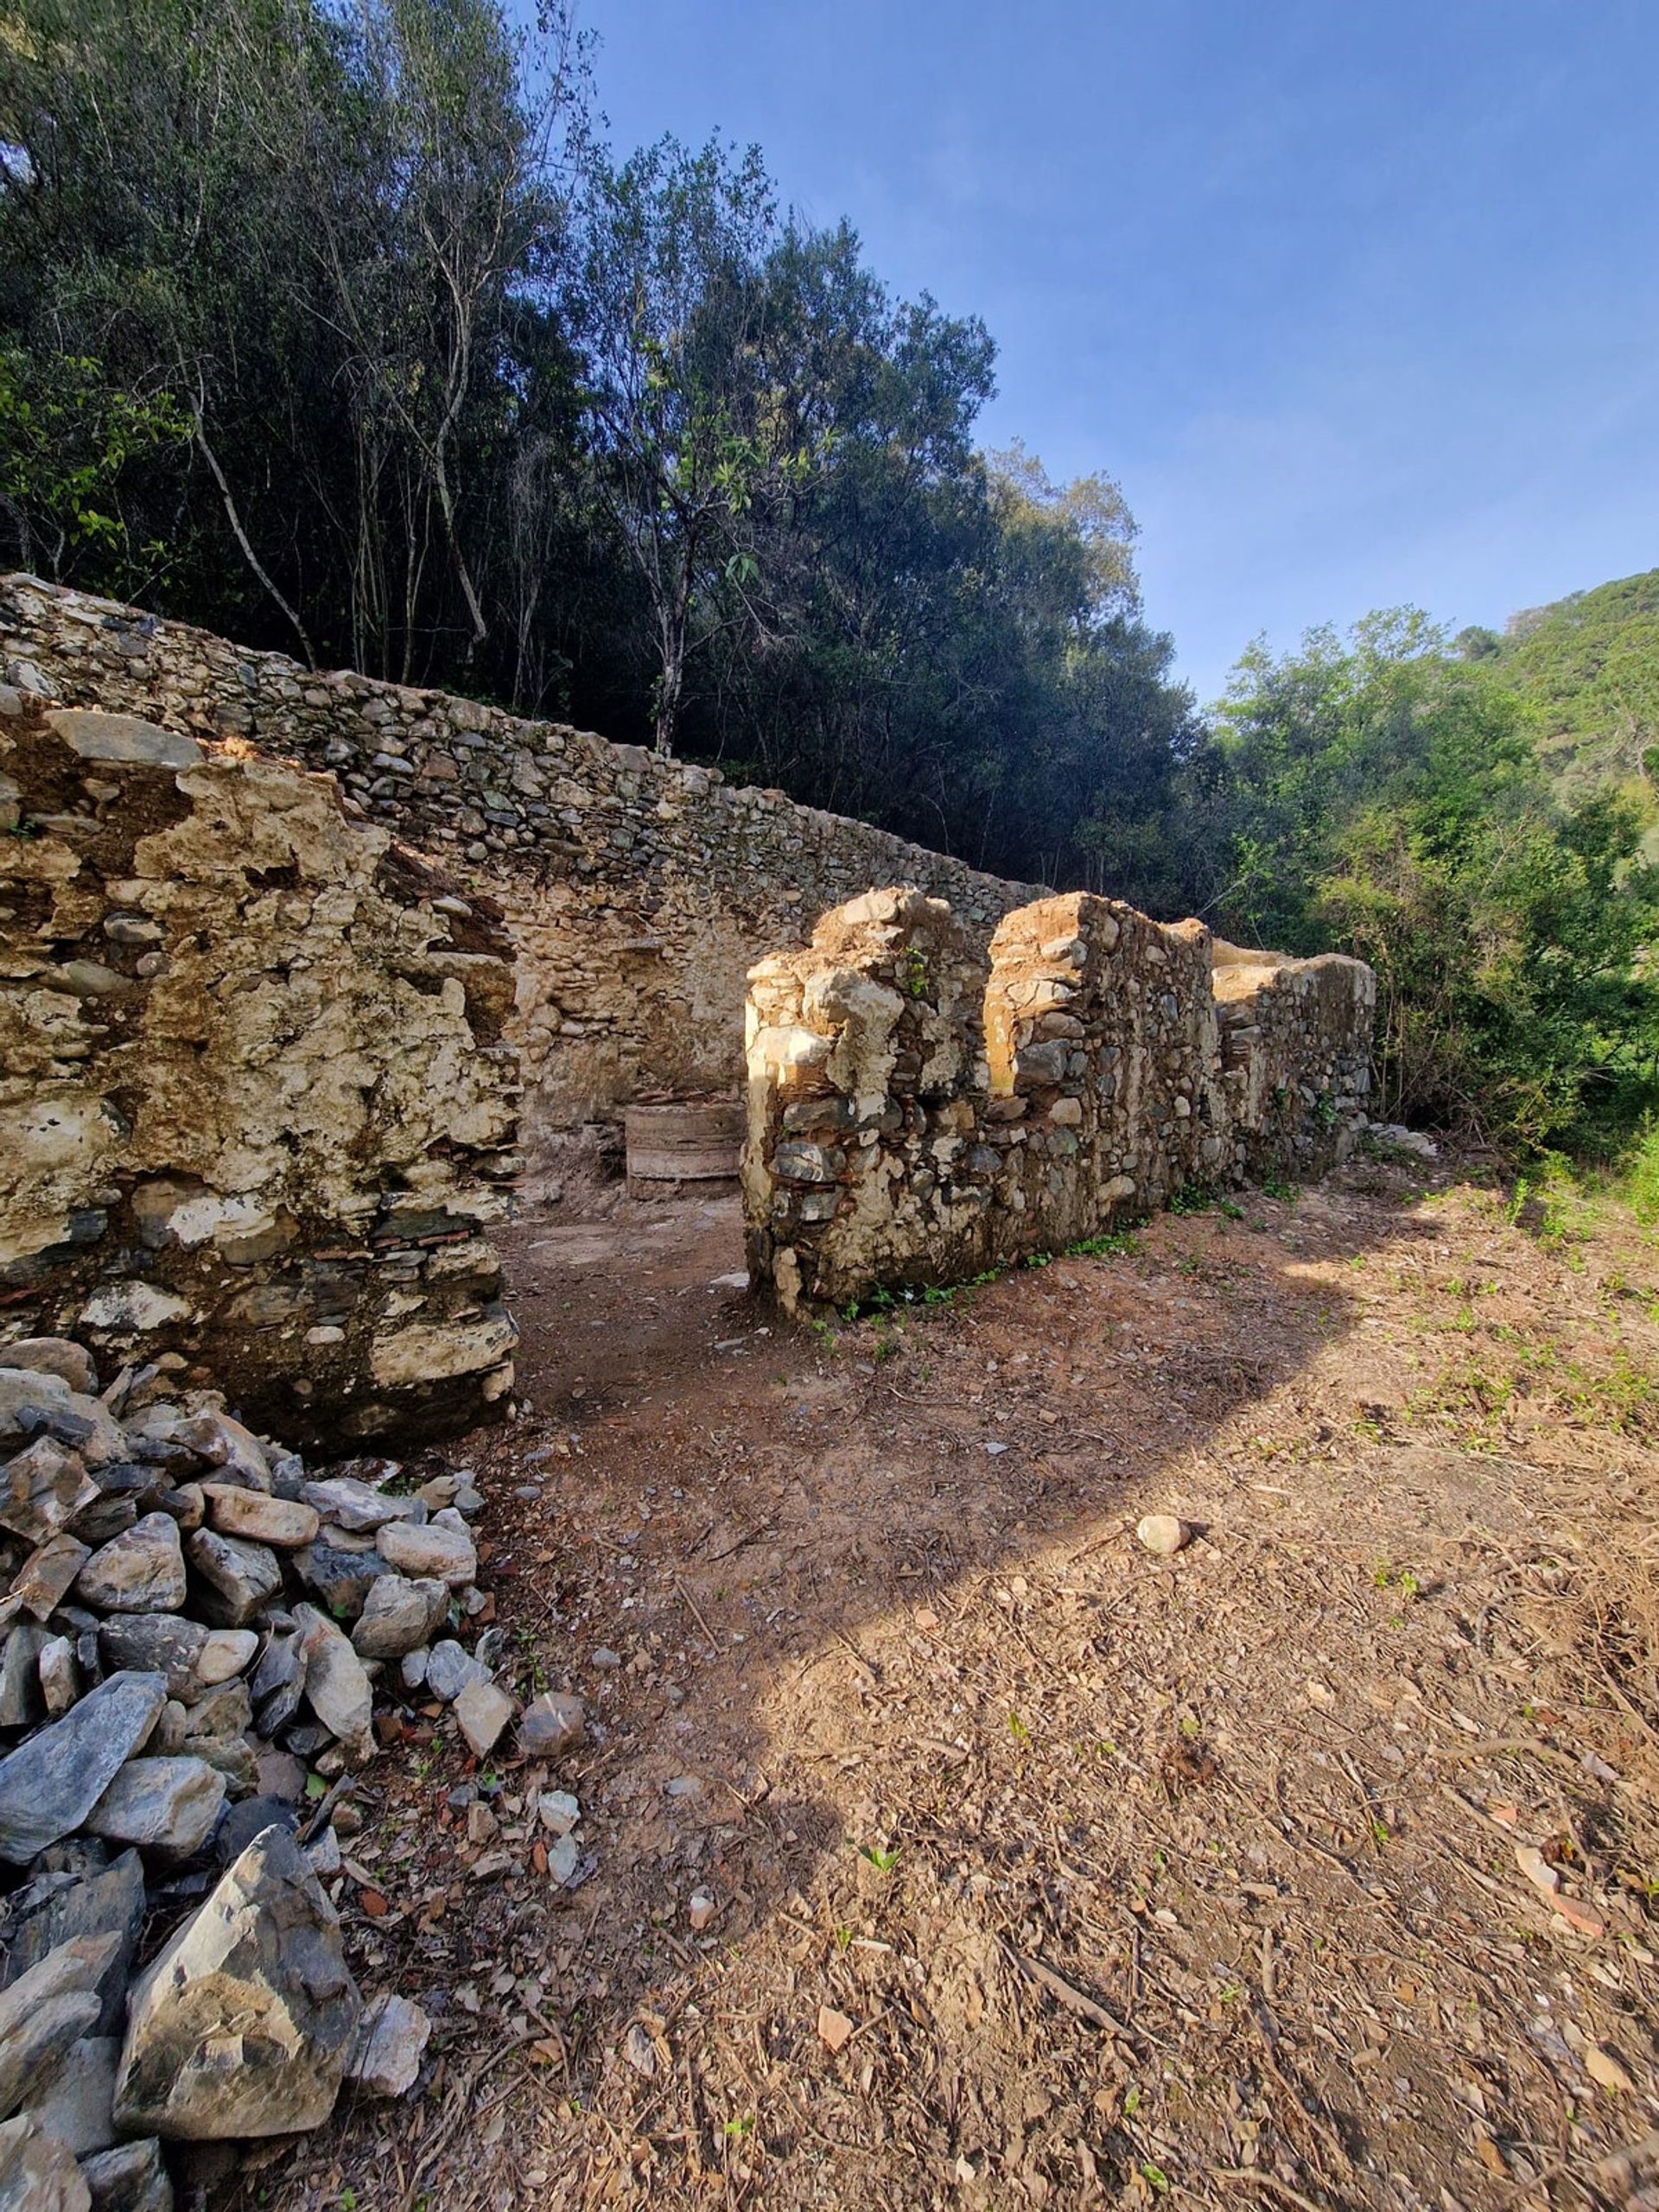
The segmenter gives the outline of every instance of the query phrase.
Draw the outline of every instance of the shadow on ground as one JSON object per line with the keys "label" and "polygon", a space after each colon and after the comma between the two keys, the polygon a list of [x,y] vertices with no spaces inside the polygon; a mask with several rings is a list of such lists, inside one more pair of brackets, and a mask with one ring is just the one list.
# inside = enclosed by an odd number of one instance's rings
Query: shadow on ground
{"label": "shadow on ground", "polygon": [[[1595,1382],[1654,1353],[1653,1300],[1631,1301],[1611,1246],[1591,1268],[1541,1249],[1474,1191],[1426,1199],[1402,1170],[1357,1166],[1299,1198],[1154,1222],[1125,1254],[1026,1270],[957,1303],[817,1334],[788,1328],[740,1287],[741,1240],[732,1205],[618,1206],[604,1222],[521,1221],[509,1240],[530,1413],[471,1446],[487,1492],[493,1593],[520,1689],[574,1687],[589,1701],[594,1739],[567,1770],[477,1775],[423,1714],[368,1779],[378,1797],[341,1905],[365,1978],[422,1993],[438,2023],[435,2076],[411,2108],[359,2107],[243,2183],[247,2201],[289,2208],[748,2203],[778,2207],[1194,2202],[1451,2206],[1624,2201],[1596,2164],[1643,2132],[1655,1971],[1637,1876],[1653,1869],[1650,1718],[1584,1599],[1586,1548],[1652,1526],[1652,1436]],[[537,1871],[531,1791],[556,1782],[580,1796],[593,1877],[563,1892]],[[1150,1510],[1179,1514],[1201,1533],[1173,1561],[1149,1558],[1131,1531]],[[1517,1872],[1516,1841],[1542,1848],[1576,1920]]]}

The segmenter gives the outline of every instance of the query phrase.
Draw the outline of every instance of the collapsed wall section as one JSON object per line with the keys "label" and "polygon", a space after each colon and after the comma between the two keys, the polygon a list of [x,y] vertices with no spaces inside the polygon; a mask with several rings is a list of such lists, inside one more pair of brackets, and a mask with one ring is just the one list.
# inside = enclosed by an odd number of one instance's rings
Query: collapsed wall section
{"label": "collapsed wall section", "polygon": [[510,1388],[514,1329],[499,1301],[500,1268],[486,1234],[516,1166],[517,1066],[502,1033],[514,978],[499,916],[379,829],[348,822],[332,779],[220,749],[123,715],[57,709],[0,690],[0,1336],[69,1332],[134,1362],[167,1357],[192,1380],[228,1387],[249,1417],[287,1440],[337,1446],[384,1433],[464,1428]]}
{"label": "collapsed wall section", "polygon": [[1156,1208],[1179,1190],[1274,1172],[1317,1174],[1344,1154],[1364,1116],[1375,981],[1361,963],[1235,954],[1215,971],[1211,936],[1198,921],[1160,925],[1121,903],[1080,893],[1047,898],[1006,915],[985,955],[944,902],[909,887],[871,893],[823,917],[807,950],[773,956],[751,971],[747,1027],[748,1106],[743,1178],[750,1272],[775,1286],[785,1306],[857,1303],[874,1293],[960,1281],[1036,1251],[1060,1249]]}
{"label": "collapsed wall section", "polygon": [[345,672],[311,672],[281,654],[249,652],[196,629],[21,575],[0,578],[0,679],[72,702],[126,709],[208,741],[234,740],[338,775],[349,804],[500,900],[517,945],[517,988],[506,1032],[520,1055],[525,1089],[522,1141],[534,1181],[568,1129],[609,1118],[643,1090],[737,1090],[742,1077],[742,1013],[748,967],[776,947],[804,944],[823,912],[878,883],[910,880],[949,900],[960,920],[984,938],[1003,912],[1039,894],[855,822],[792,803],[781,791],[731,787],[716,771],[447,695]]}

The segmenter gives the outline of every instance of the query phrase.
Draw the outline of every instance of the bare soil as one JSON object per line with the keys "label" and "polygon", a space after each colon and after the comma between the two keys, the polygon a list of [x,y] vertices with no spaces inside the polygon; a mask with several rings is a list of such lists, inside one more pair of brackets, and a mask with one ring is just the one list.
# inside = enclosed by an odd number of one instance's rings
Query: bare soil
{"label": "bare soil", "polygon": [[[1125,1252],[1055,1260],[946,1303],[821,1332],[792,1328],[728,1280],[742,1264],[732,1205],[615,1205],[604,1221],[524,1220],[509,1240],[530,1414],[449,1453],[489,1494],[487,1575],[516,1688],[575,1688],[589,1703],[591,1742],[555,1775],[504,1761],[480,1776],[438,1714],[418,1710],[365,1777],[339,1903],[365,1980],[420,1996],[435,2018],[429,2077],[409,2104],[345,2103],[332,2126],[246,2169],[232,2198],[288,2212],[621,2205],[877,2208],[1071,2205],[1466,2208],[1659,2204],[1656,1562],[1659,1523],[1659,1249],[1626,1218],[1518,1209],[1469,1174],[1359,1162],[1313,1190],[1154,1222]],[[579,1796],[589,1878],[555,1887],[528,1793],[546,1785]],[[1148,1511],[1179,1515],[1198,1534],[1173,1559],[1150,1556],[1133,1532]],[[702,1890],[717,1916],[694,1931],[688,1908]],[[451,1795],[472,1785],[500,1830]]]}

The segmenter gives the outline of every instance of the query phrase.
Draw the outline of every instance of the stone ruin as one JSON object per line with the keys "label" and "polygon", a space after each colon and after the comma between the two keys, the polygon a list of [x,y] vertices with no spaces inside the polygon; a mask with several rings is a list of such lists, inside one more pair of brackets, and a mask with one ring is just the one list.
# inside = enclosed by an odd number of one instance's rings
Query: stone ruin
{"label": "stone ruin", "polygon": [[377,827],[349,822],[333,779],[98,710],[44,709],[14,694],[0,721],[0,1300],[18,1331],[73,1332],[108,1352],[164,1348],[202,1380],[232,1376],[244,1412],[296,1443],[470,1427],[510,1388],[514,1335],[488,1230],[517,1169],[518,1061],[501,1035],[515,977],[498,909]]}
{"label": "stone ruin", "polygon": [[986,949],[944,901],[912,888],[874,892],[823,917],[806,950],[773,955],[751,970],[747,1015],[748,1126],[742,1177],[751,1275],[773,1285],[785,1308],[856,1305],[876,1293],[962,1282],[1039,1251],[1056,1252],[1154,1210],[1183,1188],[1321,1173],[1344,1155],[1366,1120],[1376,981],[1363,963],[1332,955],[1303,961],[1222,944],[1198,921],[1160,925],[1122,903],[1080,893],[1047,898],[1005,914]]}
{"label": "stone ruin", "polygon": [[[320,676],[110,603],[11,577],[0,587],[0,2205],[168,2212],[178,2145],[314,2126],[343,2087],[397,2095],[419,2078],[426,2023],[396,1991],[359,1991],[335,1921],[351,1774],[374,1752],[379,1685],[430,1701],[480,1759],[512,1729],[553,1879],[574,1887],[587,1869],[575,1797],[542,1784],[585,1729],[579,1700],[542,1695],[522,1715],[497,1681],[486,1611],[468,1519],[485,1501],[453,1475],[410,1489],[381,1458],[308,1471],[294,1446],[335,1460],[374,1439],[454,1433],[509,1405],[515,1335],[489,1230],[566,1139],[648,1088],[748,1088],[744,1183],[751,1270],[791,1308],[961,1279],[1090,1237],[1193,1185],[1320,1172],[1363,1121],[1375,985],[1357,963],[1244,951],[1100,898],[1034,894],[859,825],[556,725],[352,675]],[[149,1916],[169,1933],[143,1974],[133,1965]]]}

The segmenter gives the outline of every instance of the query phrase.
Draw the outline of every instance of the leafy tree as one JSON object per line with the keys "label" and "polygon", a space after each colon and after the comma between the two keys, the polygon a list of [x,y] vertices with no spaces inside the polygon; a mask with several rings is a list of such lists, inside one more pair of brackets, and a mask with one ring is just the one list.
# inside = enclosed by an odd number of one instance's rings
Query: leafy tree
{"label": "leafy tree", "polygon": [[1217,919],[1228,931],[1306,953],[1335,945],[1366,958],[1379,973],[1385,1109],[1473,1129],[1504,1142],[1532,1147],[1575,1139],[1637,1114],[1659,1077],[1659,997],[1640,957],[1659,920],[1659,878],[1638,859],[1642,811],[1616,792],[1563,804],[1539,765],[1532,715],[1491,665],[1455,657],[1427,618],[1408,610],[1370,618],[1344,645],[1330,631],[1310,632],[1300,652],[1274,661],[1258,647],[1240,665],[1211,743],[1192,766],[1192,808],[1218,863]]}

